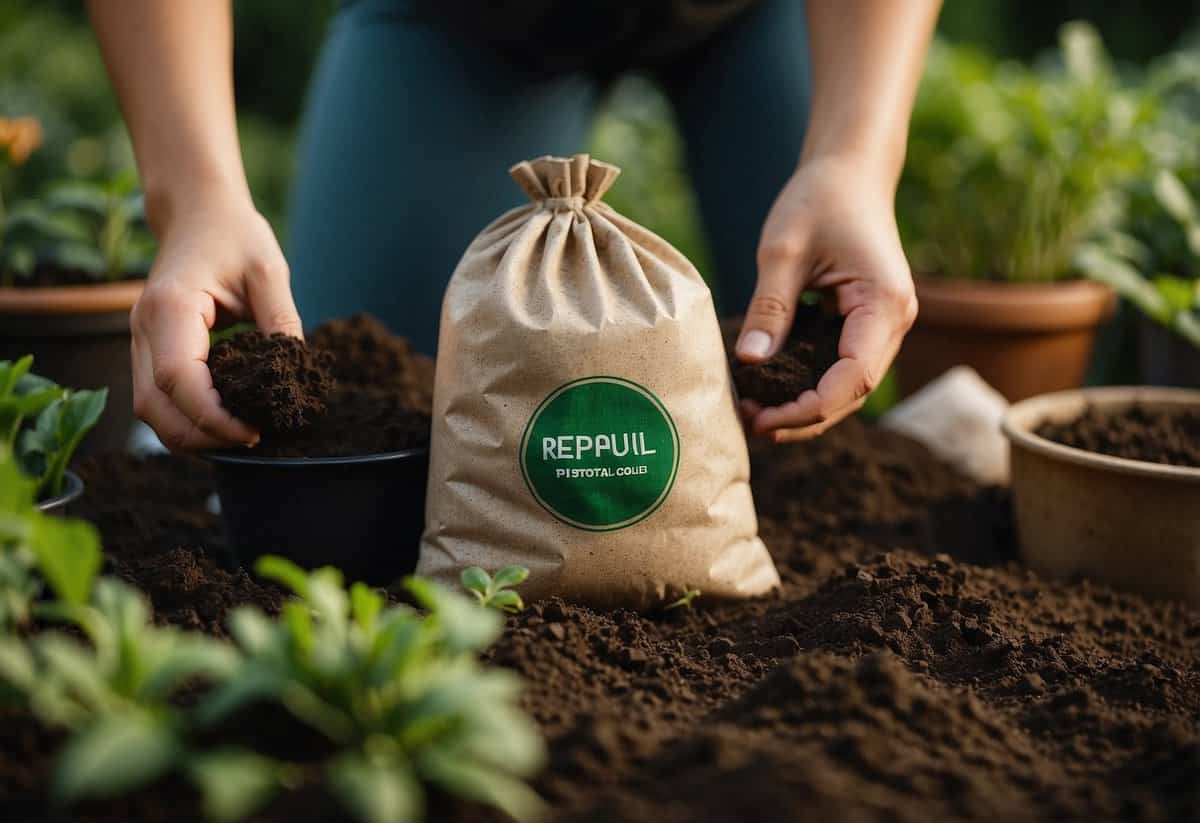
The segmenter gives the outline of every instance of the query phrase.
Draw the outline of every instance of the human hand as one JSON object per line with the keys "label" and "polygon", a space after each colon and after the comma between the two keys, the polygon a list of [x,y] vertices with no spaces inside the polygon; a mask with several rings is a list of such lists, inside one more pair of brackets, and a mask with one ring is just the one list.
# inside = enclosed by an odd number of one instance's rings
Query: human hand
{"label": "human hand", "polygon": [[750,433],[780,442],[813,438],[860,408],[889,367],[918,312],[913,283],[895,222],[892,189],[870,164],[851,157],[825,157],[803,163],[778,196],[764,225],[758,252],[759,277],[735,351],[742,362],[757,363],[770,359],[787,339],[800,293],[806,289],[830,289],[845,320],[838,350],[840,359],[825,373],[814,390],[805,391],[794,401],[766,408],[750,400],[742,400],[741,410]]}
{"label": "human hand", "polygon": [[171,209],[169,216],[150,215],[151,224],[160,238],[160,247],[145,290],[131,313],[134,408],[137,416],[152,426],[167,447],[181,451],[256,445],[259,434],[224,409],[208,368],[209,334],[220,312],[239,318],[252,318],[262,331],[302,336],[301,323],[290,291],[288,267],[269,224],[255,209],[248,195],[219,191],[190,198],[182,207]]}

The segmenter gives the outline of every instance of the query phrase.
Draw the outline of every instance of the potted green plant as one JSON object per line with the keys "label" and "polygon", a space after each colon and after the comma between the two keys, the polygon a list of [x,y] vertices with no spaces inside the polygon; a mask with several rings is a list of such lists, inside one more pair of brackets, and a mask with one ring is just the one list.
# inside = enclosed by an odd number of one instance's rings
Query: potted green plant
{"label": "potted green plant", "polygon": [[1120,82],[1096,33],[1089,25],[1077,22],[1064,25],[1055,58],[1036,68],[996,60],[970,49],[935,42],[914,113],[907,164],[897,196],[902,235],[915,273],[920,315],[901,352],[898,373],[902,391],[910,392],[957,364],[969,364],[1010,400],[1081,384],[1096,331],[1115,306],[1110,287],[1083,277],[1075,262],[1079,244],[1119,218],[1119,187],[1144,169],[1149,151],[1142,140],[1159,104],[1140,88]]}
{"label": "potted green plant", "polygon": [[1176,171],[1161,168],[1150,178],[1131,187],[1128,214],[1123,231],[1108,233],[1083,246],[1077,256],[1078,266],[1091,277],[1110,286],[1140,310],[1138,321],[1138,364],[1142,381],[1150,384],[1200,387],[1200,205],[1196,204],[1200,186],[1200,166]]}
{"label": "potted green plant", "polygon": [[15,361],[0,360],[0,454],[13,456],[25,475],[33,480],[38,507],[44,511],[61,514],[83,492],[83,484],[79,477],[68,471],[67,467],[82,439],[96,424],[103,413],[107,397],[107,389],[77,391],[63,388],[53,382],[30,371],[34,357],[27,355]]}
{"label": "potted green plant", "polygon": [[113,408],[90,441],[93,449],[122,449],[133,421],[131,375],[129,361],[129,312],[140,295],[153,250],[134,176],[128,173],[101,183],[73,182],[51,186],[43,197],[0,207],[0,358],[15,359],[26,351],[35,353],[42,373],[66,385],[109,386],[113,394]]}

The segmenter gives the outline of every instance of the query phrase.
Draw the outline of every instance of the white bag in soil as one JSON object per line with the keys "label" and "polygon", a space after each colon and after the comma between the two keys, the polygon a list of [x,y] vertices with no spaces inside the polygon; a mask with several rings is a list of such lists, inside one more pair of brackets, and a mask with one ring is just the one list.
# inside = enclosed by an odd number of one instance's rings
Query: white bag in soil
{"label": "white bag in soil", "polygon": [[490,571],[512,563],[528,566],[532,575],[521,588],[527,599],[553,595],[605,607],[654,608],[694,587],[712,599],[761,595],[779,584],[777,572],[757,533],[745,440],[732,398],[724,350],[709,290],[691,263],[665,241],[599,202],[620,170],[578,154],[572,158],[546,157],[518,164],[509,171],[533,202],[500,216],[473,241],[453,274],[443,304],[435,389],[427,515],[418,573],[453,585],[462,569],[476,564]]}

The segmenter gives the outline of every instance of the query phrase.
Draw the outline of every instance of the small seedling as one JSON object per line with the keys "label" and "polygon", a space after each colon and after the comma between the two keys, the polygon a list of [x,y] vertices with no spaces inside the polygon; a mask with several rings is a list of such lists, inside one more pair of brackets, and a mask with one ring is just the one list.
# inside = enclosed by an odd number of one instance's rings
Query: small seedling
{"label": "small seedling", "polygon": [[688,589],[682,596],[664,607],[664,611],[669,611],[686,608],[690,609],[694,600],[701,596],[701,591],[698,589]]}
{"label": "small seedling", "polygon": [[524,602],[518,593],[512,588],[526,580],[530,573],[528,568],[517,565],[510,565],[502,568],[492,576],[479,567],[470,567],[462,572],[461,581],[463,588],[475,596],[482,607],[489,607],[509,613],[518,613],[524,609]]}

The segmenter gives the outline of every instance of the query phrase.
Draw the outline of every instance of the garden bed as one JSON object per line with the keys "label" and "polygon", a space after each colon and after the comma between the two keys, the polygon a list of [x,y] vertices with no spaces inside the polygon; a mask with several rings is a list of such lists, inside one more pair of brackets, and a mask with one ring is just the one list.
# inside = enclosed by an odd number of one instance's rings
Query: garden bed
{"label": "garden bed", "polygon": [[[1006,492],[968,482],[908,438],[848,421],[814,443],[757,450],[753,474],[762,532],[783,577],[782,591],[765,599],[725,605],[700,597],[691,608],[646,617],[622,610],[597,612],[550,598],[512,618],[490,661],[520,671],[529,686],[523,703],[548,738],[550,763],[535,785],[553,806],[555,819],[578,821],[790,820],[1079,819],[1187,820],[1200,813],[1200,614],[1172,602],[1152,602],[1092,584],[1047,582],[1017,565]],[[109,571],[147,592],[158,620],[221,635],[228,610],[246,602],[277,612],[282,591],[231,568],[217,518],[206,507],[213,486],[208,466],[172,456],[139,460],[109,455],[79,467],[89,488],[76,513],[97,523],[103,534]],[[39,811],[58,738],[19,713],[0,724],[0,806],[17,811],[4,819],[189,821],[197,814],[197,800],[183,783],[165,782],[134,798],[71,809],[54,818]],[[335,813],[310,793],[280,797],[258,820],[329,820]],[[430,811],[434,820],[496,819],[493,813],[441,800]]]}

